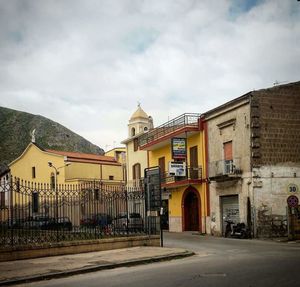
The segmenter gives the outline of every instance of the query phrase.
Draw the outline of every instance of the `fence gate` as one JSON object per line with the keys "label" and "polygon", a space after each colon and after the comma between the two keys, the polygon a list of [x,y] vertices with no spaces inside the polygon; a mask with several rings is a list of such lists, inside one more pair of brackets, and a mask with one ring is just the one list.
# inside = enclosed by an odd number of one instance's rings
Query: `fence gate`
{"label": "fence gate", "polygon": [[162,205],[161,186],[161,175],[159,167],[154,167],[150,168],[145,168],[145,202],[147,222],[148,233],[153,235],[153,230],[160,230],[160,210]]}

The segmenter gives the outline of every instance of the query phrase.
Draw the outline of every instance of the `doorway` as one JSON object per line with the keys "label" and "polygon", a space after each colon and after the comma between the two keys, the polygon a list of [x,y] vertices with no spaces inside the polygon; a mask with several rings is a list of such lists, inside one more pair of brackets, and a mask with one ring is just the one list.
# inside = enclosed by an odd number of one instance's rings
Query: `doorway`
{"label": "doorway", "polygon": [[189,187],[185,192],[183,196],[183,231],[200,231],[200,198],[199,194],[197,190],[191,187]]}

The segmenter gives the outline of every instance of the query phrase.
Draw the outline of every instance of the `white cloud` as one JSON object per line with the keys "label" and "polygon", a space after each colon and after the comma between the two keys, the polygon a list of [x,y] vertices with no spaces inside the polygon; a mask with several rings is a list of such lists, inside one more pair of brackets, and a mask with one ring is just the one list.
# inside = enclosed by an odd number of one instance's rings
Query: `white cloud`
{"label": "white cloud", "polygon": [[283,1],[277,0],[253,1],[246,7],[233,7],[240,2],[226,0],[222,1],[199,1],[195,0],[167,1],[110,0],[94,1],[0,1],[0,105],[46,116],[64,125],[102,147],[117,145],[127,136],[127,124],[129,118],[136,108],[137,101],[141,102],[145,111],[154,118],[154,123],[158,125],[185,112],[203,112],[251,90],[268,87],[276,81],[297,81],[300,77],[300,4],[292,0]]}

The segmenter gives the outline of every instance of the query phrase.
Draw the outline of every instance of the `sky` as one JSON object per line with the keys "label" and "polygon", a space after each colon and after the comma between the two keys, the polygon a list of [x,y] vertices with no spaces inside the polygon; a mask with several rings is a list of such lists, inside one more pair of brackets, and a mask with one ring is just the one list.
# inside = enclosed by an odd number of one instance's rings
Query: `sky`
{"label": "sky", "polygon": [[202,113],[253,90],[271,87],[276,83],[283,84],[300,80],[300,1],[294,0],[91,0],[0,0],[0,106],[41,115],[61,124],[106,150],[119,146],[121,141],[128,137],[127,123],[139,103],[145,112],[153,117],[155,127],[184,113]]}

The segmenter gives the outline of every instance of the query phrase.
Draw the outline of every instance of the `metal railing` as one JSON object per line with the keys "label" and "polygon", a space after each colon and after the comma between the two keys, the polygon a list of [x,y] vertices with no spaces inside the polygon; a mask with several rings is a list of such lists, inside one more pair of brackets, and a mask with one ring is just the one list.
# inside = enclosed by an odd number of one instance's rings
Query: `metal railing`
{"label": "metal railing", "polygon": [[107,185],[100,181],[87,182],[76,185],[57,185],[54,189],[48,184],[40,184],[23,181],[12,178],[9,182],[0,184],[1,201],[0,210],[0,247],[13,246],[51,242],[82,240],[122,236],[130,236],[150,234],[160,234],[156,224],[152,226],[151,220],[147,219],[145,207],[145,194],[143,185],[136,186],[114,185]]}
{"label": "metal railing", "polygon": [[201,180],[202,178],[202,168],[201,166],[195,167],[190,167],[190,166],[186,168],[186,175],[184,176],[177,176],[170,174],[167,172],[162,173],[161,179],[161,183],[163,184],[178,183],[188,180]]}
{"label": "metal railing", "polygon": [[231,160],[222,160],[216,161],[209,163],[209,177],[213,177],[227,175],[239,175],[243,172],[242,171],[240,167],[241,162],[240,158],[235,158]]}
{"label": "metal railing", "polygon": [[201,114],[195,113],[185,113],[151,130],[140,137],[139,138],[139,146],[143,146],[153,141],[173,132],[179,129],[186,127],[198,127]]}

